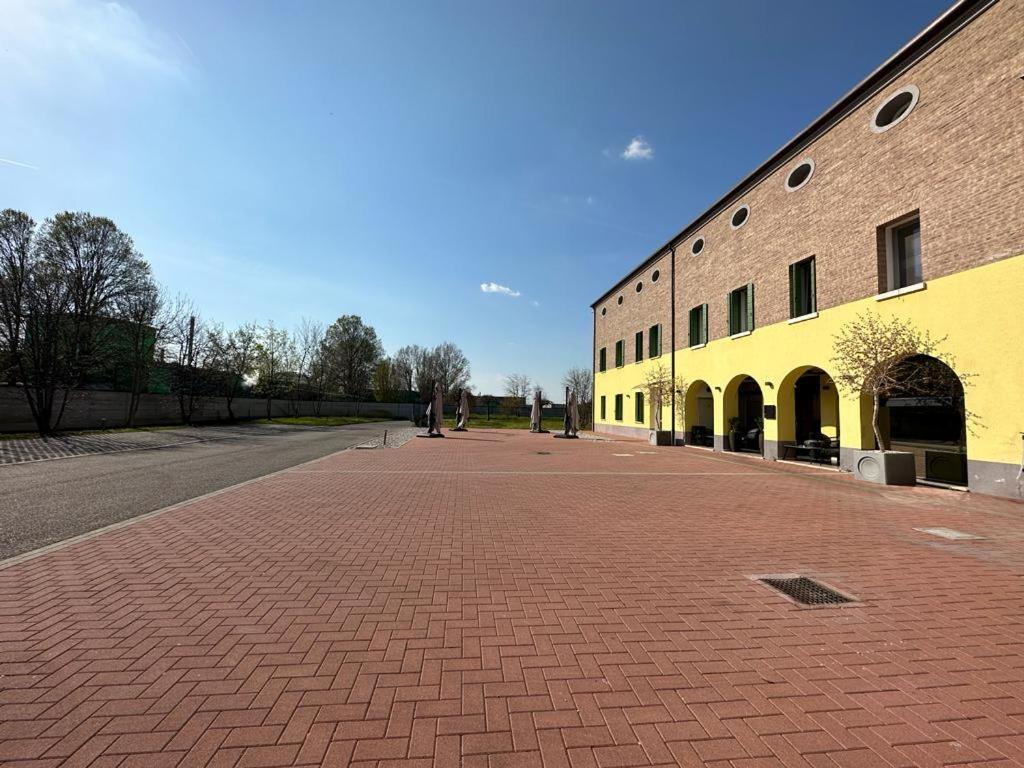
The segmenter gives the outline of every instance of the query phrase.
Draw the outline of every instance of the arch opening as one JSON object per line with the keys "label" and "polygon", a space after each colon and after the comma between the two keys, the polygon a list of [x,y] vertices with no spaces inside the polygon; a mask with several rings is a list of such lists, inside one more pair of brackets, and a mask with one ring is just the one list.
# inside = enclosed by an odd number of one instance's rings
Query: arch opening
{"label": "arch opening", "polygon": [[686,390],[685,399],[684,420],[685,442],[690,445],[713,447],[714,443],[714,396],[711,388],[704,380],[698,380],[691,383]]}
{"label": "arch opening", "polygon": [[741,375],[734,378],[726,388],[725,397],[725,414],[728,431],[728,450],[764,454],[764,400],[761,387],[753,377],[746,375]]}
{"label": "arch opening", "polygon": [[778,458],[839,466],[840,458],[840,408],[838,388],[828,372],[813,366],[803,366],[792,371],[784,378],[779,388],[777,412],[779,445]]}
{"label": "arch opening", "polygon": [[962,380],[951,367],[937,358],[926,355],[914,355],[903,361],[898,379],[907,383],[883,402],[879,415],[880,431],[890,450],[914,453],[918,479],[927,481],[964,486],[968,484],[967,459],[967,433],[968,421]]}

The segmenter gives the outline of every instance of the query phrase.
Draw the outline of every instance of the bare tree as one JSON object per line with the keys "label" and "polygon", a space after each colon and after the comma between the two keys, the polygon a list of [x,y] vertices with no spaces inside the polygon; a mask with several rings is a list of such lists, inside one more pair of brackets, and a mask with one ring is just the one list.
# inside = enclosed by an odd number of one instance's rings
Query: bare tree
{"label": "bare tree", "polygon": [[324,323],[307,318],[303,318],[293,336],[296,350],[296,368],[294,380],[290,395],[293,413],[298,414],[297,401],[302,398],[304,390],[308,392],[311,388],[314,373],[318,372],[316,362],[321,354],[326,333]]}
{"label": "bare tree", "polygon": [[568,370],[563,377],[562,382],[563,387],[567,387],[576,393],[580,415],[581,427],[586,428],[592,425],[593,399],[593,373],[589,368],[575,367]]}
{"label": "bare tree", "polygon": [[[927,331],[923,333],[906,320],[895,316],[887,320],[868,310],[843,326],[833,338],[833,363],[836,381],[853,394],[864,394],[873,398],[872,427],[879,449],[885,451],[890,447],[880,428],[879,417],[883,401],[894,396],[917,397],[943,397],[960,405],[963,399],[963,380],[968,380],[972,374],[955,374],[951,359],[948,365],[938,359],[938,348],[944,339],[933,339]],[[971,415],[965,411],[964,429]]]}
{"label": "bare tree", "polygon": [[286,390],[288,385],[284,373],[291,373],[296,361],[295,345],[287,329],[278,329],[271,320],[261,328],[256,357],[256,366],[258,374],[258,387],[266,401],[267,420],[272,418],[272,401]]}
{"label": "bare tree", "polygon": [[234,420],[233,402],[241,390],[246,379],[255,372],[260,330],[255,323],[247,323],[230,332],[226,332],[219,326],[210,330],[208,336],[210,347],[210,367],[216,369],[220,382],[220,393],[224,397],[230,420]]}
{"label": "bare tree", "polygon": [[652,413],[652,429],[662,429],[664,425],[659,423],[661,418],[660,410],[665,402],[669,402],[675,387],[670,371],[662,361],[648,368],[641,383],[637,388],[644,394]]}
{"label": "bare tree", "polygon": [[519,399],[521,405],[531,393],[532,380],[527,374],[507,374],[504,380],[505,393],[508,397]]}
{"label": "bare tree", "polygon": [[451,342],[444,342],[433,349],[431,354],[434,362],[436,378],[441,387],[442,395],[445,399],[451,399],[457,396],[459,391],[467,387],[470,379],[470,367],[468,359],[461,349]]}
{"label": "bare tree", "polygon": [[181,421],[185,424],[190,424],[209,389],[205,367],[210,351],[209,336],[204,327],[204,323],[189,299],[179,295],[169,307],[165,349],[165,355],[170,358],[171,370],[170,380],[171,390],[178,400]]}
{"label": "bare tree", "polygon": [[129,372],[130,399],[125,425],[133,427],[143,392],[148,388],[150,374],[154,364],[156,350],[161,342],[165,330],[164,301],[158,286],[147,275],[141,277],[139,284],[118,299],[118,313],[124,328],[125,337],[124,350],[124,360]]}
{"label": "bare tree", "polygon": [[410,391],[415,390],[417,366],[421,356],[422,349],[417,345],[408,345],[400,348],[391,359],[401,382],[401,388]]}

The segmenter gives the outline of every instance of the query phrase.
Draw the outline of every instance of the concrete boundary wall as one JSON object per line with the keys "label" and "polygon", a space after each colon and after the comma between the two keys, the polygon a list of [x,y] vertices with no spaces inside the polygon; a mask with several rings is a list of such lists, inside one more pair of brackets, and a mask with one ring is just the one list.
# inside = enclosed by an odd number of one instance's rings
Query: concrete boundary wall
{"label": "concrete boundary wall", "polygon": [[[60,425],[61,430],[125,427],[130,398],[129,393],[103,390],[78,390],[72,393]],[[412,420],[423,413],[425,406],[418,403],[390,403],[343,401],[324,401],[319,408],[319,416],[384,415],[397,419]],[[0,432],[31,432],[35,427],[23,390],[17,387],[0,386]],[[135,420],[136,427],[180,424],[180,412],[177,398],[172,395],[143,394]],[[193,418],[194,423],[209,423],[228,419],[227,401],[220,396],[203,399]],[[286,399],[274,399],[271,408],[272,417],[315,415],[315,404],[310,401],[290,401]],[[232,402],[232,409],[237,419],[265,418],[267,414],[265,399],[237,397]],[[564,406],[552,406],[544,409],[544,425],[560,422],[564,413]],[[473,408],[473,421],[485,418],[488,408],[479,405]],[[456,406],[445,404],[445,416],[455,415]],[[530,416],[530,407],[520,407],[518,416]],[[493,407],[489,411],[496,417],[504,414],[504,409]]]}

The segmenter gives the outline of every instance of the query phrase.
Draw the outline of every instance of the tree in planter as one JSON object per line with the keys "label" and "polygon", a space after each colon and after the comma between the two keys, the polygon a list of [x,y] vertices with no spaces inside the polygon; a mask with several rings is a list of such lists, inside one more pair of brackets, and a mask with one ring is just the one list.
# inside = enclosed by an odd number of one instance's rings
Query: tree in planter
{"label": "tree in planter", "polygon": [[[844,325],[833,338],[833,365],[835,381],[855,393],[863,393],[873,398],[872,427],[878,449],[884,452],[889,450],[889,442],[883,435],[878,422],[883,401],[893,396],[922,397],[948,397],[954,402],[962,399],[963,383],[971,374],[954,374],[954,362],[948,358],[945,362],[938,360],[938,349],[945,338],[933,339],[928,331],[921,332],[908,321],[896,316],[887,320],[868,310]],[[965,427],[970,416],[965,409]]]}
{"label": "tree in planter", "polygon": [[644,393],[645,398],[650,405],[652,416],[651,431],[664,431],[664,425],[661,420],[662,406],[666,403],[671,403],[673,392],[677,394],[676,408],[682,423],[685,424],[685,395],[689,385],[684,376],[678,375],[673,381],[669,368],[662,361],[648,368],[642,383],[636,388]]}

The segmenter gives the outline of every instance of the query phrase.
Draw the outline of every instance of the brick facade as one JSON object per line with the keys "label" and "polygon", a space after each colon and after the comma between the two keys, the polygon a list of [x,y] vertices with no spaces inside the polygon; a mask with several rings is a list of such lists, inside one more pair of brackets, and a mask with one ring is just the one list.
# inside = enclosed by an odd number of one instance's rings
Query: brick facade
{"label": "brick facade", "polygon": [[[781,322],[789,317],[788,264],[813,255],[816,259],[817,307],[822,310],[879,293],[879,226],[919,210],[924,281],[1024,252],[1024,219],[1018,214],[1024,182],[1024,135],[1018,113],[1024,96],[1024,0],[1000,0],[897,76],[875,85],[873,94],[821,131],[813,141],[797,147],[774,170],[722,202],[716,215],[684,232],[676,247],[675,348],[686,347],[689,309],[707,302],[710,341],[728,335],[726,297],[730,290],[754,283],[756,327]],[[670,349],[669,258],[667,250],[624,281],[595,305],[595,371],[599,348],[607,346],[609,368],[614,366],[614,340],[626,339],[626,364],[633,362],[633,333],[659,322],[664,324],[664,350]],[[920,100],[904,121],[881,134],[869,128],[872,115],[891,93],[909,84],[920,88]],[[803,158],[813,158],[816,170],[807,184],[793,193],[785,190],[785,178]],[[734,210],[744,203],[750,206],[749,219],[739,230],[729,227]],[[689,248],[696,237],[706,238],[701,255],[693,256]],[[662,272],[658,285],[649,283],[654,268]],[[633,290],[638,279],[646,284],[640,295]]]}
{"label": "brick facade", "polygon": [[[607,368],[615,368],[615,342],[624,339],[626,366],[635,362],[635,333],[644,332],[644,359],[648,358],[647,351],[649,328],[657,323],[662,325],[662,348],[665,355],[670,351],[671,309],[671,262],[669,256],[663,256],[622,284],[619,290],[609,295],[605,301],[595,307],[595,336],[594,369],[599,370],[599,352],[602,347],[607,348]],[[638,293],[635,287],[642,282],[642,290]],[[653,280],[654,272],[658,272],[658,280]],[[618,296],[622,296],[622,305],[618,304]]]}

